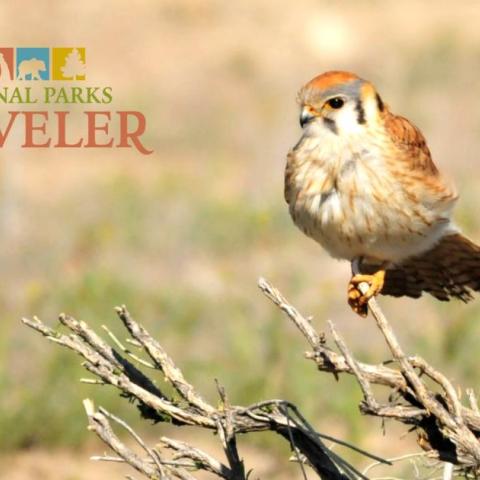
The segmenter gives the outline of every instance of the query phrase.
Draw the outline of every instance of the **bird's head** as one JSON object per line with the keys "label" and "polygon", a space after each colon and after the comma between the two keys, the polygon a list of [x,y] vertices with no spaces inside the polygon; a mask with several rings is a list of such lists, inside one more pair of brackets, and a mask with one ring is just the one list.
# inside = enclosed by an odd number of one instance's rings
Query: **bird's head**
{"label": "bird's head", "polygon": [[372,84],[352,73],[340,71],[329,71],[314,78],[301,89],[298,95],[298,100],[301,108],[300,117],[300,124],[304,130],[314,134],[324,133],[326,130],[335,135],[344,136],[361,133],[363,129],[378,122],[385,107],[379,95]]}

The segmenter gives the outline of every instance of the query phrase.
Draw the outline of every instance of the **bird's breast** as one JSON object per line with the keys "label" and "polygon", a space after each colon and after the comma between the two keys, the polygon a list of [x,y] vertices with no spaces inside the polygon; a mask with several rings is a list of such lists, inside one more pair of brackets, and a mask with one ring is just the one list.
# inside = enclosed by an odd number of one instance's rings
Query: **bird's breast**
{"label": "bird's breast", "polygon": [[295,223],[304,233],[318,242],[335,258],[351,259],[358,256],[366,256],[382,260],[394,260],[409,256],[422,249],[434,221],[429,212],[420,206],[410,205],[411,201],[405,194],[398,180],[388,167],[388,163],[383,159],[375,145],[353,149],[348,146],[329,148],[328,144],[313,144],[307,140],[290,154],[287,162],[285,192],[291,215]]}

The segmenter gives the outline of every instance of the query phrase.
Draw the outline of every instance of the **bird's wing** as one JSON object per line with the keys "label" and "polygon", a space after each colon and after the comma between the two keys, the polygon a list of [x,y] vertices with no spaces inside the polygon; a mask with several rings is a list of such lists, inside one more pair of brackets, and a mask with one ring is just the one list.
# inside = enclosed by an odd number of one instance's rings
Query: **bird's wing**
{"label": "bird's wing", "polygon": [[424,291],[441,300],[447,301],[454,297],[466,302],[472,299],[472,291],[480,291],[480,247],[459,233],[445,235],[432,249],[416,257],[412,257],[401,263],[386,270],[385,283],[381,293],[398,297],[407,296],[417,298],[421,296]]}
{"label": "bird's wing", "polygon": [[387,132],[395,145],[400,151],[411,163],[411,168],[416,171],[433,176],[438,176],[439,172],[432,159],[431,154],[426,142],[425,138],[419,129],[407,119],[404,117],[387,112],[384,117],[384,122]]}
{"label": "bird's wing", "polygon": [[391,157],[393,171],[406,192],[408,198],[421,204],[429,210],[434,210],[442,220],[449,218],[451,210],[458,196],[453,185],[442,176],[433,161],[424,136],[419,129],[406,118],[391,113],[387,110],[384,114],[384,123],[386,131],[393,144]]}

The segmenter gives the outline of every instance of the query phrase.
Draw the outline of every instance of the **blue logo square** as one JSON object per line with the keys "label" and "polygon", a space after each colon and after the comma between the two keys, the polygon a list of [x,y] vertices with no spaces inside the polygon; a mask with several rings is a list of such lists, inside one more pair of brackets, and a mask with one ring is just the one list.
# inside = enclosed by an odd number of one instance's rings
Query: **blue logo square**
{"label": "blue logo square", "polygon": [[16,80],[50,80],[50,55],[49,48],[16,48]]}

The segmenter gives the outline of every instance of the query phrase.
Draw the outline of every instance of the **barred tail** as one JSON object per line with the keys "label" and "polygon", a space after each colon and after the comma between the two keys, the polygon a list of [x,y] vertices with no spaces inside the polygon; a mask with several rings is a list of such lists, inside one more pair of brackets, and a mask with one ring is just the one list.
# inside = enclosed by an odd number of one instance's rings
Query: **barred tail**
{"label": "barred tail", "polygon": [[417,298],[426,292],[443,301],[448,301],[452,298],[457,298],[467,302],[473,298],[472,292],[480,290],[480,247],[459,233],[444,236],[431,250],[418,256],[410,258],[399,264],[387,269],[382,294],[396,296],[407,296]]}

